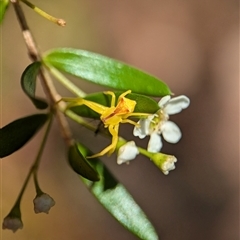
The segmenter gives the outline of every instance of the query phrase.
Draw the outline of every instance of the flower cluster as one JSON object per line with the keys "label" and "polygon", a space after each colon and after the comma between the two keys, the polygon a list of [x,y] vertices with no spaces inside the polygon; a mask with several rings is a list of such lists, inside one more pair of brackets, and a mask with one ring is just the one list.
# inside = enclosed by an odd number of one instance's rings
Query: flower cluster
{"label": "flower cluster", "polygon": [[[150,115],[146,118],[143,118],[138,121],[138,125],[134,126],[133,135],[142,139],[146,137],[146,136],[150,136],[150,141],[149,139],[147,150],[150,153],[145,153],[145,155],[149,155],[152,161],[161,169],[164,174],[168,174],[170,170],[176,169],[174,164],[177,160],[174,156],[170,156],[166,158],[166,155],[159,153],[162,147],[162,142],[161,135],[167,142],[172,143],[176,143],[180,140],[182,135],[180,130],[178,126],[173,122],[169,120],[169,116],[180,112],[189,106],[190,102],[189,98],[183,95],[173,98],[169,95],[164,97],[160,100],[158,104],[160,108],[155,114]],[[118,155],[117,163],[120,164],[134,159],[139,152],[139,148],[135,145],[136,144],[132,141],[125,144],[119,148]]]}

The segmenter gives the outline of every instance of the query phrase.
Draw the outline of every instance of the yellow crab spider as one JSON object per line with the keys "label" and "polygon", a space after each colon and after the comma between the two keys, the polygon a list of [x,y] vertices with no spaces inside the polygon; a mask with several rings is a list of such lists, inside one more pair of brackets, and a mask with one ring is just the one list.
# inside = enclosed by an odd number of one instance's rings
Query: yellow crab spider
{"label": "yellow crab spider", "polygon": [[75,106],[84,105],[88,107],[99,114],[100,114],[100,118],[103,123],[105,128],[107,128],[112,136],[112,143],[100,152],[91,156],[88,156],[88,158],[93,158],[97,157],[102,156],[107,153],[110,155],[114,152],[118,141],[118,137],[119,125],[121,123],[129,123],[136,126],[139,124],[127,118],[133,116],[140,116],[138,117],[146,116],[150,115],[146,113],[133,113],[136,105],[136,101],[124,97],[132,91],[128,90],[120,95],[117,102],[117,104],[115,107],[116,97],[113,92],[109,91],[104,92],[104,94],[111,95],[111,103],[110,107],[104,106],[98,103],[80,98],[71,99],[67,98],[63,98],[62,101],[70,102],[66,109],[68,109]]}

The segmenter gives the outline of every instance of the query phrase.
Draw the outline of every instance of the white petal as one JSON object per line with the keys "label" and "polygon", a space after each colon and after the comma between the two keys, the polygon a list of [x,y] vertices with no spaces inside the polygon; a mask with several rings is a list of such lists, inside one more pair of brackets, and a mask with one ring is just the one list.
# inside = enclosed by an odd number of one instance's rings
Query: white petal
{"label": "white petal", "polygon": [[162,98],[161,99],[158,103],[158,104],[160,108],[164,108],[165,106],[171,98],[171,97],[172,96],[169,95],[165,96]]}
{"label": "white petal", "polygon": [[151,119],[149,118],[145,118],[147,119],[141,119],[138,121],[139,127],[137,126],[135,126],[133,131],[133,135],[139,137],[141,139],[145,138],[148,134],[149,136],[149,128]]}
{"label": "white petal", "polygon": [[184,109],[188,107],[190,103],[190,99],[187,97],[183,95],[176,97],[169,100],[169,101],[164,109],[165,112],[170,115],[173,114],[175,114],[180,112]]}
{"label": "white petal", "polygon": [[153,132],[150,136],[150,138],[147,149],[150,152],[156,153],[160,151],[162,147],[162,143],[160,135],[157,134],[157,132]]}
{"label": "white petal", "polygon": [[167,142],[172,143],[176,143],[180,140],[182,135],[180,130],[178,126],[174,123],[170,121],[168,121],[164,123],[161,128],[163,137]]}
{"label": "white petal", "polygon": [[129,141],[131,142],[128,142],[119,148],[117,162],[119,164],[123,164],[121,163],[127,162],[131,160],[135,159],[136,155],[139,154],[138,148],[136,146],[134,141]]}

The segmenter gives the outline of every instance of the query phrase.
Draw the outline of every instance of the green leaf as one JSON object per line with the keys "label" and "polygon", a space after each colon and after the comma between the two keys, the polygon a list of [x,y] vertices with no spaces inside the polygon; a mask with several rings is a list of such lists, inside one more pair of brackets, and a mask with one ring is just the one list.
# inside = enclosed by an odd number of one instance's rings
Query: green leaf
{"label": "green leaf", "polygon": [[0,23],[2,23],[4,16],[9,4],[9,0],[0,0]]}
{"label": "green leaf", "polygon": [[159,79],[135,68],[123,63],[107,57],[94,53],[82,50],[69,48],[61,48],[57,49],[54,49],[46,53],[43,59],[44,62],[51,65],[60,70],[73,75],[97,84],[124,91],[129,90],[133,92],[145,95],[160,97],[171,94],[171,92],[167,85]]}
{"label": "green leaf", "polygon": [[81,153],[78,149],[77,144],[75,143],[69,147],[68,154],[68,160],[70,165],[74,171],[83,177],[89,180],[94,181],[99,181],[100,178],[99,177],[98,173],[90,164],[87,160]]}
{"label": "green leaf", "polygon": [[31,100],[37,109],[46,109],[48,106],[47,102],[44,100],[40,98],[35,97],[36,86],[36,82],[37,76],[40,70],[41,64],[41,62],[34,62],[28,66],[24,71],[21,77],[21,84],[22,88],[25,93]]}
{"label": "green leaf", "polygon": [[44,124],[47,120],[48,118],[48,114],[36,114],[34,115],[33,115],[18,119],[10,123],[2,128],[0,128],[0,158],[6,157],[19,149],[25,145],[31,138]]}
{"label": "green leaf", "polygon": [[[134,93],[131,93],[125,96],[125,97],[135,101],[137,103],[135,107],[134,112],[143,113],[148,113],[152,114],[156,113],[159,109],[159,107],[156,101],[146,96]],[[109,107],[111,103],[111,96],[107,94],[100,92],[101,93],[96,93],[87,95],[84,99],[98,103],[102,105],[107,106]],[[99,114],[95,112],[88,107],[83,105],[72,107],[71,106],[71,110],[75,112],[77,114],[83,117],[93,118],[97,119],[99,118]],[[118,92],[114,92],[117,101],[118,98],[123,92],[116,91]]]}
{"label": "green leaf", "polygon": [[[100,181],[96,182],[89,181],[83,178],[82,179],[92,193],[103,206],[108,210],[111,215],[129,231],[136,235],[139,239],[146,240],[157,240],[158,237],[154,228],[141,208],[139,207],[130,194],[122,184],[118,182],[107,168],[103,164],[103,163],[96,159],[90,159],[94,164],[95,168],[101,176]],[[88,156],[93,154],[84,146],[78,143],[78,147],[83,156]]]}

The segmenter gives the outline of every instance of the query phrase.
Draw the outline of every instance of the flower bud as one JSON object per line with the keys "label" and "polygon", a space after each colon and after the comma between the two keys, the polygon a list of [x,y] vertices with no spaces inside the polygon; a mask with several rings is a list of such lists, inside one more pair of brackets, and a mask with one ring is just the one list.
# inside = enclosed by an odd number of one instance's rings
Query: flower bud
{"label": "flower bud", "polygon": [[151,158],[151,159],[158,168],[166,175],[168,175],[170,171],[175,169],[175,162],[177,162],[177,160],[175,156],[163,154],[161,153],[152,153]]}
{"label": "flower bud", "polygon": [[5,217],[2,225],[2,229],[8,229],[14,231],[12,232],[16,232],[18,229],[22,229],[23,228],[23,224],[21,218],[16,216],[17,217],[13,217],[9,215],[6,217]]}
{"label": "flower bud", "polygon": [[34,205],[34,209],[35,213],[39,213],[43,212],[48,214],[49,210],[55,205],[55,203],[54,199],[47,194],[45,193],[40,194],[42,195],[37,195],[33,201]]}
{"label": "flower bud", "polygon": [[175,162],[177,162],[177,161],[176,157],[172,156],[168,156],[170,157],[162,164],[162,170],[165,175],[168,175],[169,171],[174,170],[175,168]]}
{"label": "flower bud", "polygon": [[139,154],[139,151],[137,147],[136,146],[134,141],[129,141],[131,142],[128,142],[120,147],[118,153],[117,163],[120,164],[127,162],[129,162],[131,160],[135,159],[136,155]]}

